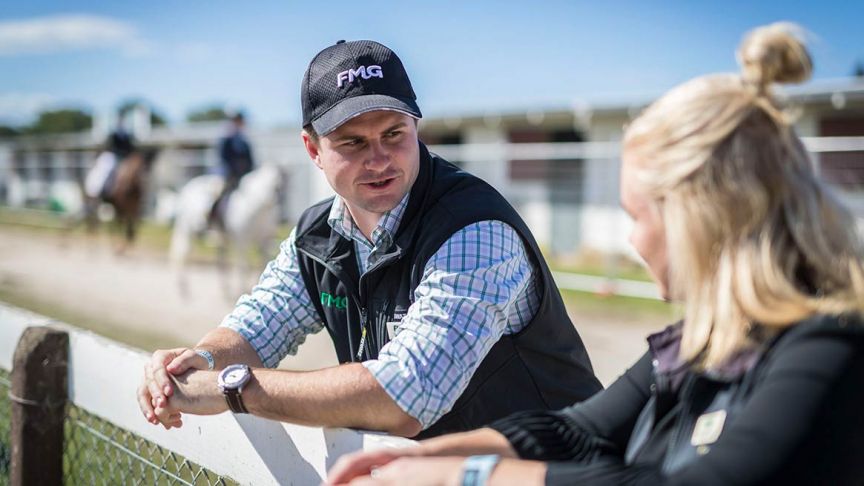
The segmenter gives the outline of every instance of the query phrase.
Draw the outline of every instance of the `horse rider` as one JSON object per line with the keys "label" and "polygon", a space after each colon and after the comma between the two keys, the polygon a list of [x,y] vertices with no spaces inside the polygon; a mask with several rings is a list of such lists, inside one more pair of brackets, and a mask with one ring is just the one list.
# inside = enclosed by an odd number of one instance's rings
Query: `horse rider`
{"label": "horse rider", "polygon": [[231,122],[228,134],[219,141],[219,152],[224,181],[223,189],[211,208],[208,218],[209,225],[224,228],[224,216],[228,199],[233,191],[237,188],[242,177],[255,169],[250,145],[244,133],[245,119],[242,112],[238,112],[230,118]]}
{"label": "horse rider", "polygon": [[89,172],[85,181],[85,191],[88,196],[105,200],[109,199],[111,194],[119,165],[135,150],[135,144],[130,134],[120,126],[107,137],[105,144],[105,150],[99,155],[94,166]]}

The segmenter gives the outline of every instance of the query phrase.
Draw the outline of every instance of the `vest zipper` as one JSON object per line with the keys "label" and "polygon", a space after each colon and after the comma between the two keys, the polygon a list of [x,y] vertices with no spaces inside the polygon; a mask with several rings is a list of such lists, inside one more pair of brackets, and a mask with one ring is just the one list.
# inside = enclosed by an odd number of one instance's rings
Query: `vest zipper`
{"label": "vest zipper", "polygon": [[[355,302],[360,312],[361,318],[361,338],[355,354],[354,352],[350,329],[348,330],[349,350],[357,361],[361,361],[364,351],[368,351],[368,336],[371,332],[368,320],[368,309],[363,305],[364,299],[364,276],[386,264],[398,259],[402,252],[400,251],[386,259],[382,259],[361,275],[357,286],[352,285],[341,278],[338,279],[350,289],[354,291]],[[339,273],[334,271],[330,265],[323,259],[316,256],[302,248],[296,250],[322,265],[329,271],[338,277]],[[376,329],[379,334],[383,331],[378,330],[381,324],[376,322]]]}
{"label": "vest zipper", "polygon": [[360,307],[361,321],[361,337],[356,356],[357,361],[362,361],[362,355],[365,350],[365,346],[367,337],[367,323],[368,315],[366,307]]}

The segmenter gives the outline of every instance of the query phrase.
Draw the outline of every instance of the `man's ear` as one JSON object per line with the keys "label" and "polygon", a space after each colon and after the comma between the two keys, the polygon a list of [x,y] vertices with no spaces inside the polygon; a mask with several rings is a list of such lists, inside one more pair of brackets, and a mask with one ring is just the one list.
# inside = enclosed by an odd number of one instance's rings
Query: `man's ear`
{"label": "man's ear", "polygon": [[303,130],[301,132],[301,136],[303,143],[308,155],[312,159],[316,166],[322,168],[319,156],[320,149],[318,144],[319,142],[314,141],[307,131]]}

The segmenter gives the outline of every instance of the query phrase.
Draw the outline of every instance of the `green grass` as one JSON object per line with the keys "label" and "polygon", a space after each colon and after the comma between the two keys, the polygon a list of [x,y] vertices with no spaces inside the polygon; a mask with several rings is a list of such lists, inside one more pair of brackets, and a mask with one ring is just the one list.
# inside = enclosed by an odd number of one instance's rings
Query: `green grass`
{"label": "green grass", "polygon": [[[644,317],[654,319],[675,319],[679,311],[675,306],[653,299],[612,295],[607,296],[589,292],[562,289],[561,292],[568,309],[579,314],[597,315],[620,320],[624,322],[637,320]],[[572,256],[566,257],[546,256],[548,264],[553,271],[574,273],[592,276],[647,282],[652,282],[653,280],[643,265],[621,254],[604,254],[594,251],[582,251]]]}
{"label": "green grass", "polygon": [[569,272],[595,276],[650,282],[652,279],[644,266],[622,255],[603,255],[593,252],[586,251],[569,258],[560,258],[553,256],[546,256],[548,264],[554,271]]}
{"label": "green grass", "polygon": [[48,211],[20,210],[5,208],[0,208],[0,224],[5,224],[31,228],[32,230],[42,232],[55,232],[64,229],[69,226],[70,222],[69,218],[61,214]]}

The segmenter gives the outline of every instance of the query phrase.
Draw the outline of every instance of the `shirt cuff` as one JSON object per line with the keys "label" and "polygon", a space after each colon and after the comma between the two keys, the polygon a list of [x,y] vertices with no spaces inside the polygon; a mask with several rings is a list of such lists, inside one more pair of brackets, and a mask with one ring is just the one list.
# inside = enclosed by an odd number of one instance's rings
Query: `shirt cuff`
{"label": "shirt cuff", "polygon": [[362,363],[365,368],[371,373],[391,399],[407,414],[418,421],[424,430],[432,425],[449,410],[428,410],[429,393],[423,390],[418,379],[396,361],[384,360],[369,360]]}
{"label": "shirt cuff", "polygon": [[264,366],[268,368],[275,368],[279,362],[278,356],[273,353],[269,353],[269,359],[267,359],[261,349],[255,346],[256,341],[254,332],[247,327],[244,323],[229,315],[224,318],[219,327],[229,329],[236,332],[251,346],[258,356]]}

